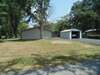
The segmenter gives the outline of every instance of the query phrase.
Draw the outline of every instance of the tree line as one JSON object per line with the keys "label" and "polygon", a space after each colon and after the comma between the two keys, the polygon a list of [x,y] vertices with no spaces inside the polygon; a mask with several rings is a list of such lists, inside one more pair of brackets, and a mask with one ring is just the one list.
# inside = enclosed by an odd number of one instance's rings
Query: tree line
{"label": "tree line", "polygon": [[[75,2],[72,7],[70,13],[63,17],[55,23],[50,23],[47,21],[48,15],[48,10],[50,7],[50,0],[0,0],[0,39],[3,34],[7,38],[17,37],[18,33],[20,35],[22,30],[26,29],[27,27],[28,29],[28,22],[32,21],[31,20],[36,23],[40,26],[40,35],[42,40],[42,37],[44,26],[49,24],[50,25],[48,29],[50,29],[50,27],[53,32],[60,32],[62,30],[72,28],[77,28],[83,31],[83,32],[89,29],[100,29],[100,0],[83,0]],[[27,18],[27,20],[23,20],[25,19]]]}
{"label": "tree line", "polygon": [[98,29],[96,30],[100,29],[100,0],[81,0],[83,1],[78,1],[74,3],[69,14],[68,14],[59,20],[53,25],[56,26],[52,28],[55,28],[55,31],[59,31],[60,32],[62,30],[72,28],[77,28],[83,31],[83,32],[89,29]]}
{"label": "tree line", "polygon": [[[27,23],[31,20],[34,22],[38,23],[40,25],[40,29],[41,37],[42,39],[42,33],[43,27],[46,23],[47,18],[48,14],[47,11],[49,7],[49,4],[50,0],[0,0],[0,33],[1,31],[0,35],[4,35],[8,38],[15,37],[17,37],[18,32],[18,29],[21,29],[17,27],[21,27],[18,25],[24,25],[19,23],[23,22],[21,23]],[[23,21],[23,18],[24,20],[27,16],[28,18],[28,19]],[[28,26],[24,26],[24,28],[26,27]],[[34,11],[31,10],[34,9]],[[21,28],[23,28],[22,26]]]}

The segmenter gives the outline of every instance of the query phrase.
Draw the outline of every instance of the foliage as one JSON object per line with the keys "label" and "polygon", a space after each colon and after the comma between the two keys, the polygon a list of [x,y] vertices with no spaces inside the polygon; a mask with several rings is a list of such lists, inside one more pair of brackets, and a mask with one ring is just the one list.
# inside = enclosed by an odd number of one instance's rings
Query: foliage
{"label": "foliage", "polygon": [[53,31],[60,32],[62,30],[71,28],[71,27],[69,23],[68,18],[64,17],[62,19],[57,21],[57,22],[52,25],[53,27]]}
{"label": "foliage", "polygon": [[[41,37],[42,39],[42,34],[43,26],[46,25],[47,15],[48,17],[48,11],[47,11],[49,7],[49,4],[50,0],[0,0],[0,12],[1,16],[0,14],[0,19],[4,19],[1,17],[4,17],[5,23],[3,22],[1,22],[1,25],[3,25],[4,29],[2,29],[3,31],[2,30],[3,34],[1,35],[4,35],[8,37],[13,37],[11,36],[17,37],[18,31],[18,26],[20,22],[23,18],[29,17],[30,18],[26,21],[29,22],[31,18],[32,20],[33,18],[33,22],[37,22],[40,26],[41,33]],[[35,11],[32,10],[35,9]]]}
{"label": "foliage", "polygon": [[23,22],[19,24],[18,27],[18,32],[20,35],[21,36],[22,31],[28,28],[29,26],[27,23]]}
{"label": "foliage", "polygon": [[79,1],[75,3],[74,4],[71,10],[70,17],[70,21],[73,26],[73,28],[78,28],[82,30],[83,31],[87,30],[88,29],[92,29],[90,28],[95,29],[96,27],[96,29],[100,28],[99,26],[100,18],[99,13],[97,12],[99,12],[96,6],[98,6],[99,8],[100,4],[98,4],[98,1],[100,3],[99,1],[100,1],[100,0],[83,0],[84,1]]}
{"label": "foliage", "polygon": [[48,10],[50,6],[49,7],[50,1],[51,0],[34,0],[35,2],[33,9],[35,9],[35,11],[31,12],[31,10],[27,11],[30,12],[27,14],[31,17],[29,17],[29,21],[32,19],[39,24],[40,28],[40,38],[42,39],[43,32],[42,34],[44,26],[47,24]]}
{"label": "foliage", "polygon": [[[6,22],[1,22],[2,28],[5,28],[3,29],[2,30],[2,35],[4,35],[8,37],[9,38],[10,37],[14,37],[12,36],[17,37],[18,27],[19,24],[22,19],[25,15],[27,12],[28,14],[28,11],[32,6],[34,4],[34,0],[19,0],[21,1],[17,0],[1,0],[0,3],[1,4],[3,5],[0,6],[0,10],[2,14],[0,15],[1,21],[3,20],[4,17],[5,19],[4,18],[5,21]],[[3,14],[6,13],[8,14]]]}
{"label": "foliage", "polygon": [[23,22],[21,23],[20,23],[18,27],[18,31],[20,31],[20,32],[28,28],[29,25],[27,23]]}

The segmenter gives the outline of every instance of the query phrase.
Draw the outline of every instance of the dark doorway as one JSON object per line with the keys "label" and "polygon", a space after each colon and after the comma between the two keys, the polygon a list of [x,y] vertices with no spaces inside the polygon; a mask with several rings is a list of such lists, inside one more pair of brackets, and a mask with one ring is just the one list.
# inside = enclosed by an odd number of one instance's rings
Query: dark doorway
{"label": "dark doorway", "polygon": [[72,31],[72,39],[76,38],[80,38],[80,32],[78,31]]}

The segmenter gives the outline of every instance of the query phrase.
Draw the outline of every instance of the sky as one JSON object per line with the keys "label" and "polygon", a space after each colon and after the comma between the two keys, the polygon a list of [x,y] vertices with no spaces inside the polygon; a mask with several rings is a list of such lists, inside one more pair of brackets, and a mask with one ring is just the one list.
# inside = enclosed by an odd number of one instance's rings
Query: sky
{"label": "sky", "polygon": [[[66,15],[70,12],[72,5],[73,7],[73,3],[74,3],[79,0],[51,0],[50,4],[49,15],[48,20],[51,22],[55,22],[65,15]],[[33,27],[33,25],[32,21],[29,23],[30,27]]]}
{"label": "sky", "polygon": [[75,2],[79,0],[51,0],[50,6],[51,6],[50,10],[49,13],[50,11],[49,17],[49,21],[53,22],[60,19],[60,18],[69,13],[71,8],[74,2],[75,4]]}

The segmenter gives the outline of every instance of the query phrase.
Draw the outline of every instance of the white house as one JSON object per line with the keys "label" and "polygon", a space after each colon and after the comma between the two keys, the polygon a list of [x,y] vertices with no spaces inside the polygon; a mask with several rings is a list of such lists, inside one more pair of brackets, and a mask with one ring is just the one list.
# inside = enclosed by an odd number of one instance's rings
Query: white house
{"label": "white house", "polygon": [[[26,40],[27,39],[40,39],[40,31],[39,27],[34,27],[36,28],[30,28],[23,31],[22,32],[21,38]],[[52,32],[49,30],[44,29],[43,34],[43,39],[47,39],[52,37]]]}
{"label": "white house", "polygon": [[73,38],[81,39],[82,37],[82,32],[80,30],[76,29],[67,29],[69,30],[64,30],[60,32],[60,37],[64,39],[75,39]]}

